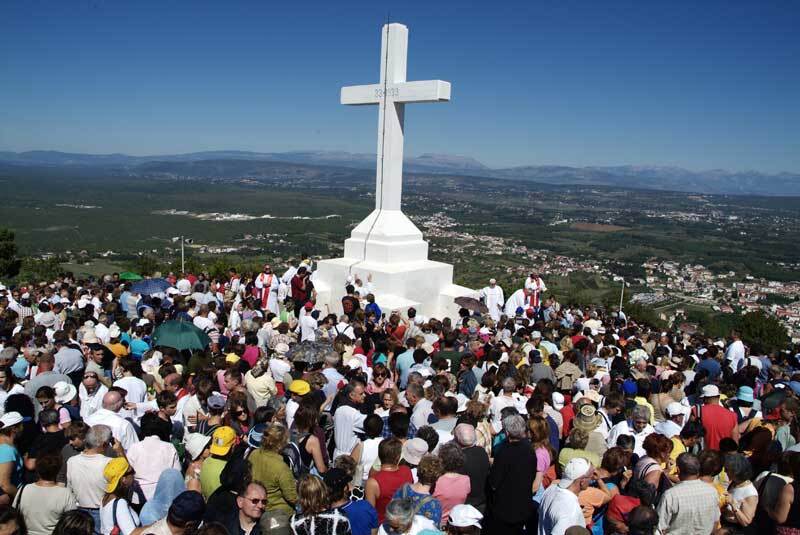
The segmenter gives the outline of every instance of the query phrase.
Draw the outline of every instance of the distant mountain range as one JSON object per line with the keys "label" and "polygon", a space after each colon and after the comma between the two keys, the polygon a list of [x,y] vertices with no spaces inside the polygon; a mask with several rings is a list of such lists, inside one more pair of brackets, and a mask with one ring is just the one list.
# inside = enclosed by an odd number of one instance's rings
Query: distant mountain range
{"label": "distant mountain range", "polygon": [[[767,174],[755,171],[736,172],[718,169],[705,171],[692,171],[677,167],[655,166],[609,166],[605,167],[529,166],[493,169],[470,157],[436,154],[424,154],[413,158],[407,158],[404,163],[405,169],[412,173],[440,173],[531,181],[559,185],[597,185],[629,188],[713,194],[784,196],[800,196],[800,174],[787,173]],[[95,155],[52,151],[6,152],[0,151],[0,162],[19,165],[72,166],[124,168],[130,173],[152,170],[154,162],[175,163],[192,163],[196,165],[174,167],[198,170],[203,165],[198,162],[213,161],[218,166],[220,161],[230,160],[275,162],[368,169],[375,168],[375,154],[328,151],[299,151],[276,153],[265,153],[245,151],[210,151],[171,155],[133,156],[122,154]]]}

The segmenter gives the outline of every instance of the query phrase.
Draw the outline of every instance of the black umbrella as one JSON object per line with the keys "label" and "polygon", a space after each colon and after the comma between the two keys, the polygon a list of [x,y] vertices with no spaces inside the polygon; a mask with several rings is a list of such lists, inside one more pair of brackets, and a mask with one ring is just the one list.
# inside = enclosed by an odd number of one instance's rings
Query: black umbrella
{"label": "black umbrella", "polygon": [[488,307],[484,303],[477,299],[469,297],[464,296],[453,299],[455,303],[461,307],[471,311],[476,312],[483,314],[488,313]]}

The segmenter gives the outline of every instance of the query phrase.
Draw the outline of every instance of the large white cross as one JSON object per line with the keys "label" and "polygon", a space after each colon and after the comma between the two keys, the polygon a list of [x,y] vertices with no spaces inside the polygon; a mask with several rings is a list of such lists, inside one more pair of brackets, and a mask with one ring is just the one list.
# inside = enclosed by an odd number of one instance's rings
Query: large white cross
{"label": "large white cross", "polygon": [[449,82],[438,80],[407,82],[406,77],[408,38],[408,28],[403,24],[393,23],[382,27],[380,84],[343,87],[341,91],[341,103],[347,105],[359,105],[378,104],[379,112],[376,186],[376,210],[401,210],[404,125],[404,108],[406,103],[431,102],[445,102],[450,100],[451,87]]}

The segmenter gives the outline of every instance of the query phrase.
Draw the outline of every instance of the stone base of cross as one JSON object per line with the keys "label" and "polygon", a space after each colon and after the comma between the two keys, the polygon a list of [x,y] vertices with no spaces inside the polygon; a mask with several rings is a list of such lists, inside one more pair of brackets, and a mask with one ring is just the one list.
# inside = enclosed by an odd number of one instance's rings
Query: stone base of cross
{"label": "stone base of cross", "polygon": [[452,315],[457,309],[452,300],[457,297],[476,294],[473,290],[453,285],[453,265],[428,260],[428,244],[419,230],[401,210],[404,127],[404,108],[408,103],[445,102],[450,100],[450,83],[439,80],[407,82],[406,77],[408,30],[406,26],[394,23],[383,26],[382,33],[380,80],[378,84],[345,87],[341,89],[341,103],[348,105],[378,105],[379,113],[376,177],[376,209],[353,229],[350,238],[345,241],[344,258],[320,261],[314,279],[319,305],[328,305],[330,312],[340,311],[346,278],[354,273],[371,274],[376,300],[383,310],[403,310],[413,306],[426,316]]}

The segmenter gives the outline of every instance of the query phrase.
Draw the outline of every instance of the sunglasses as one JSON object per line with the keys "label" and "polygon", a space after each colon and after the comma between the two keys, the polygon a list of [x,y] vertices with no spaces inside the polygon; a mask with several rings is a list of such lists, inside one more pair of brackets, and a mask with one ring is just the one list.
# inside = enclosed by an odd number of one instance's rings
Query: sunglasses
{"label": "sunglasses", "polygon": [[380,374],[374,374],[374,377],[377,378],[386,378],[389,376],[386,374],[378,373]]}
{"label": "sunglasses", "polygon": [[249,501],[254,505],[256,505],[260,504],[264,506],[266,506],[268,502],[267,503],[267,499],[262,499],[246,497],[244,498]]}

